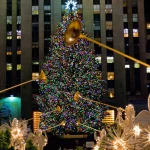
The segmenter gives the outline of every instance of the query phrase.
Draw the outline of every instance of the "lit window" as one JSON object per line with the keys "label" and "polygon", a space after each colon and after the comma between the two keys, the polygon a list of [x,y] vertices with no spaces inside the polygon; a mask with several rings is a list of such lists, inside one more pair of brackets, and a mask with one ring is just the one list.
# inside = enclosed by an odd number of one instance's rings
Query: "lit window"
{"label": "lit window", "polygon": [[36,62],[32,62],[32,64],[37,65],[40,63],[38,62],[34,61]]}
{"label": "lit window", "polygon": [[17,39],[21,39],[21,36],[17,36]]}
{"label": "lit window", "polygon": [[7,34],[7,39],[12,39],[12,31],[8,31]]}
{"label": "lit window", "polygon": [[138,37],[138,29],[133,29],[133,37]]}
{"label": "lit window", "polygon": [[6,70],[10,70],[8,71],[12,70],[12,64],[11,63],[7,63],[6,68]]}
{"label": "lit window", "polygon": [[112,22],[110,21],[106,21],[106,29],[112,30]]}
{"label": "lit window", "polygon": [[21,24],[21,16],[17,16],[17,24]]}
{"label": "lit window", "polygon": [[100,12],[100,5],[93,5],[94,9],[94,12]]}
{"label": "lit window", "polygon": [[138,22],[138,19],[137,14],[133,14],[133,22]]}
{"label": "lit window", "polygon": [[127,64],[126,63],[125,68],[130,68],[130,66],[131,65]]}
{"label": "lit window", "polygon": [[17,51],[17,55],[21,55],[21,51]]}
{"label": "lit window", "polygon": [[32,73],[32,80],[37,80],[39,77],[39,73],[38,72],[36,73]]}
{"label": "lit window", "polygon": [[114,88],[108,88],[108,97],[113,98],[115,95]]}
{"label": "lit window", "polygon": [[147,29],[150,29],[150,23],[147,23]]}
{"label": "lit window", "polygon": [[112,9],[108,8],[106,10],[105,8],[105,13],[112,13]]}
{"label": "lit window", "polygon": [[17,39],[21,39],[21,30],[16,30],[17,34]]}
{"label": "lit window", "polygon": [[50,6],[46,5],[48,6],[44,6],[44,10],[49,11],[50,11]]}
{"label": "lit window", "polygon": [[[38,6],[32,6],[32,15],[38,15],[39,14],[38,10]],[[45,6],[44,7],[45,9]]]}
{"label": "lit window", "polygon": [[112,41],[113,41],[113,37],[106,37],[107,42]]}
{"label": "lit window", "polygon": [[78,13],[82,13],[82,4],[77,4]]}
{"label": "lit window", "polygon": [[17,64],[17,70],[21,70],[21,64]]}
{"label": "lit window", "polygon": [[9,40],[12,39],[12,36],[7,36],[8,41]]}
{"label": "lit window", "polygon": [[112,13],[112,5],[106,5],[105,13]]}
{"label": "lit window", "polygon": [[147,68],[146,71],[148,73],[150,73],[150,68]]}
{"label": "lit window", "polygon": [[7,16],[7,24],[12,24],[12,16]]}
{"label": "lit window", "polygon": [[100,64],[101,62],[101,56],[97,57],[95,58]]}
{"label": "lit window", "polygon": [[114,80],[114,72],[107,72],[107,80]]}
{"label": "lit window", "polygon": [[107,57],[107,63],[114,63],[114,57]]}
{"label": "lit window", "polygon": [[7,34],[7,36],[11,36],[12,35],[12,31],[8,31]]}
{"label": "lit window", "polygon": [[12,52],[6,52],[6,55],[12,55]]}
{"label": "lit window", "polygon": [[106,4],[105,7],[107,9],[112,9],[112,5],[110,4]]}
{"label": "lit window", "polygon": [[128,37],[128,29],[126,29],[128,28],[124,29],[124,37]]}
{"label": "lit window", "polygon": [[140,68],[140,64],[139,63],[135,63],[134,66],[134,68]]}
{"label": "lit window", "polygon": [[127,14],[123,14],[123,21],[126,22],[127,22]]}

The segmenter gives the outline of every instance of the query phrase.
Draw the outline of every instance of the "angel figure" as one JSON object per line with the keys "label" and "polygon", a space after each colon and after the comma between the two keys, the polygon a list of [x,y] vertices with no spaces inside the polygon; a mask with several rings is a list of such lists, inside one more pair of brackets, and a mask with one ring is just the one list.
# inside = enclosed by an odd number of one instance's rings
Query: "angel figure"
{"label": "angel figure", "polygon": [[135,113],[134,106],[132,104],[128,104],[130,105],[126,106],[125,111],[125,120],[123,122],[122,126],[124,130],[124,133],[128,133],[133,127],[135,118]]}
{"label": "angel figure", "polygon": [[119,107],[117,110],[116,123],[120,125],[121,127],[123,123],[123,119],[122,115],[124,110],[123,109]]}
{"label": "angel figure", "polygon": [[12,122],[10,127],[11,137],[11,141],[10,145],[14,147],[15,149],[16,150],[25,150],[25,137],[27,134],[27,129],[28,131],[27,125],[27,121],[20,121],[15,118],[14,118]]}
{"label": "angel figure", "polygon": [[102,129],[99,133],[98,131],[98,135],[97,132],[94,132],[94,138],[96,141],[96,145],[94,146],[94,150],[98,150],[101,144],[103,139],[106,135],[106,133],[105,129]]}
{"label": "angel figure", "polygon": [[34,146],[36,146],[38,150],[43,150],[44,146],[46,146],[47,142],[48,142],[48,138],[45,132],[44,131],[44,135],[43,136],[42,131],[43,130],[39,129],[37,130],[36,130],[34,134],[32,133],[31,132],[28,136],[28,140],[32,140]]}

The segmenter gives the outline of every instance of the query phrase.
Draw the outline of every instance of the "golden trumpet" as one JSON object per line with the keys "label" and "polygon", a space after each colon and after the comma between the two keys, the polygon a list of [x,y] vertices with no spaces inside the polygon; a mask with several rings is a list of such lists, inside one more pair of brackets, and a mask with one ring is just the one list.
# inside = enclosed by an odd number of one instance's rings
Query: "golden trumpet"
{"label": "golden trumpet", "polygon": [[[25,82],[23,82],[19,84],[8,88],[0,91],[0,93],[2,93],[15,88],[26,84],[36,80],[36,79],[32,79],[33,80],[29,80]],[[42,80],[43,80],[45,83],[47,79],[45,74],[42,69],[39,77],[38,79],[37,77],[37,79]]]}
{"label": "golden trumpet", "polygon": [[[81,99],[92,102],[93,103],[101,104],[102,105],[110,107],[116,109],[117,109],[119,108],[105,103],[104,103],[93,100],[83,97],[81,95],[79,91],[78,91],[74,94],[73,99],[76,103],[77,102]],[[122,109],[123,111],[125,110],[123,109]]]}
{"label": "golden trumpet", "polygon": [[82,97],[81,96],[79,92],[78,90],[74,95],[73,98],[75,102],[80,101],[78,100]]}
{"label": "golden trumpet", "polygon": [[61,110],[60,106],[57,106],[56,111],[58,112],[62,111]]}
{"label": "golden trumpet", "polygon": [[87,40],[100,46],[107,49],[112,51],[118,54],[131,60],[137,62],[142,65],[147,66],[145,67],[150,67],[150,65],[137,59],[135,59],[135,58],[125,54],[115,49],[103,44],[92,39],[82,34],[81,33],[81,27],[82,29],[81,22],[78,20],[74,20],[74,22],[73,20],[67,28],[66,33],[65,31],[64,41],[66,44],[66,45],[70,46],[74,44],[79,39],[77,38],[82,38]]}

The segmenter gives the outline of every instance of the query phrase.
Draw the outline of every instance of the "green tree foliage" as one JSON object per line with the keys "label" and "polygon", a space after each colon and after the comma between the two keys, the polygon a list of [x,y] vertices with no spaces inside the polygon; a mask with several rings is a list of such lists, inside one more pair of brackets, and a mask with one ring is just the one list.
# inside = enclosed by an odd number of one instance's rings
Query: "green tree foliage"
{"label": "green tree foliage", "polygon": [[33,144],[31,140],[28,140],[26,144],[26,150],[37,150],[37,149]]}
{"label": "green tree foliage", "polygon": [[[104,126],[102,119],[104,118],[106,107],[81,99],[81,100],[75,102],[73,98],[75,93],[78,91],[82,96],[95,101],[100,101],[106,91],[104,88],[105,81],[100,79],[101,75],[99,68],[99,64],[94,53],[94,50],[90,48],[89,42],[84,39],[79,39],[75,44],[71,46],[67,46],[64,42],[64,36],[66,29],[70,23],[74,20],[80,20],[82,25],[82,30],[81,32],[87,34],[81,16],[77,14],[77,15],[68,14],[63,17],[62,22],[57,25],[57,31],[55,35],[51,37],[50,52],[49,57],[47,57],[47,61],[43,64],[42,70],[43,70],[47,78],[47,82],[40,81],[39,88],[40,96],[37,96],[36,100],[39,106],[42,113],[40,127],[43,130],[47,130],[49,127],[55,135],[59,135],[70,132],[80,132],[93,133],[92,129],[86,127],[88,126],[98,130],[101,130]],[[60,105],[61,111],[55,111],[56,107]],[[83,124],[77,125],[77,123],[79,120]],[[60,125],[63,121],[66,124]]]}
{"label": "green tree foliage", "polygon": [[14,150],[14,148],[12,147],[10,147],[10,141],[11,135],[9,130],[4,131],[6,132],[2,131],[0,131],[0,150]]}

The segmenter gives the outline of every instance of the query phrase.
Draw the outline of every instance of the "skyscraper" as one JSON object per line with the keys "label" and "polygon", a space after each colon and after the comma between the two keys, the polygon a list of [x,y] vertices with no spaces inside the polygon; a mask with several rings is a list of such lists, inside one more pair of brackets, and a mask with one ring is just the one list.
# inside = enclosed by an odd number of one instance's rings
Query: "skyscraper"
{"label": "skyscraper", "polygon": [[[0,90],[4,89],[31,79],[37,79],[42,65],[49,51],[50,34],[55,34],[57,22],[60,22],[65,10],[67,0],[42,0],[44,1],[36,0],[0,0],[0,71]],[[77,2],[78,12],[82,15],[86,28],[91,37],[100,42],[116,49],[120,51],[145,62],[149,60],[148,49],[146,49],[146,32],[144,14],[144,0],[88,0],[73,0]],[[97,58],[101,64],[102,78],[107,81],[106,87],[108,90],[108,94],[105,98],[105,102],[109,102],[115,105],[124,107],[129,100],[144,100],[147,96],[147,83],[149,87],[149,72],[147,68],[110,51],[91,43],[91,47],[95,49],[95,53],[99,56]],[[38,85],[36,81],[32,82],[1,94],[1,97],[9,96],[12,94],[21,97],[22,118],[30,118],[32,114],[32,106],[34,106],[34,101],[32,97],[32,94],[38,93]]]}

